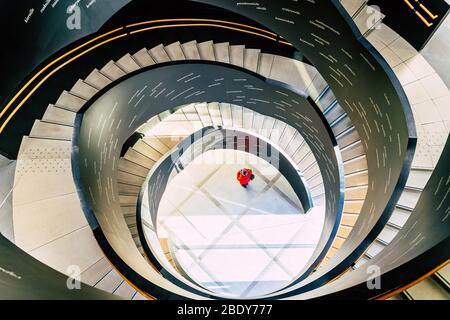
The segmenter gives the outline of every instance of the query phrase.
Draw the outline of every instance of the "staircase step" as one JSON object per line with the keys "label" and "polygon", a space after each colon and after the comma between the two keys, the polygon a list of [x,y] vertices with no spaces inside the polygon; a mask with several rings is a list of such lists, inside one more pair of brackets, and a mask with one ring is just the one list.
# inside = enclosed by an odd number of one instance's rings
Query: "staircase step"
{"label": "staircase step", "polygon": [[189,60],[197,60],[201,59],[199,49],[198,51],[197,41],[195,40],[192,41],[184,43],[181,45],[185,58]]}
{"label": "staircase step", "polygon": [[363,155],[348,161],[344,162],[344,170],[345,174],[349,174],[365,170],[368,170],[367,161],[365,155]]}
{"label": "staircase step", "polygon": [[353,125],[349,117],[347,116],[340,118],[331,125],[332,126],[332,130],[335,135],[336,136],[343,132],[347,129],[351,128]]}
{"label": "staircase step", "polygon": [[60,96],[55,104],[57,106],[74,112],[78,112],[86,102],[87,101],[83,99],[73,95],[66,91],[63,91],[63,92]]}
{"label": "staircase step", "polygon": [[113,81],[118,79],[126,75],[126,72],[116,65],[114,61],[111,60],[100,70],[102,74],[103,74]]}
{"label": "staircase step", "polygon": [[235,105],[231,105],[231,110],[233,127],[238,128],[243,128],[243,108],[240,106]]}
{"label": "staircase step", "polygon": [[247,130],[251,130],[253,126],[253,124],[254,112],[251,110],[247,108],[244,108],[243,111],[243,128]]}
{"label": "staircase step", "polygon": [[349,129],[349,130],[337,137],[337,141],[340,148],[342,149],[358,141],[360,141],[360,137],[357,131],[354,127],[353,127]]}
{"label": "staircase step", "polygon": [[327,83],[319,73],[317,73],[314,77],[311,83],[308,87],[306,91],[310,97],[314,100],[317,100],[318,98],[324,91],[328,86],[328,84]]}
{"label": "staircase step", "polygon": [[155,62],[158,63],[170,62],[170,58],[165,50],[164,46],[161,44],[158,45],[149,50],[149,53]]}
{"label": "staircase step", "polygon": [[368,187],[366,186],[359,186],[357,187],[346,187],[345,192],[345,199],[348,200],[364,200],[366,196]]}
{"label": "staircase step", "polygon": [[361,210],[364,203],[364,200],[346,200],[344,203],[344,212],[346,213],[355,214],[359,214]]}
{"label": "staircase step", "polygon": [[119,199],[121,206],[136,206],[138,200],[138,196],[125,195],[121,195],[120,194]]}
{"label": "staircase step", "polygon": [[385,248],[385,245],[382,244],[378,242],[373,242],[371,246],[368,249],[366,253],[371,257],[373,258],[374,257],[379,253]]}
{"label": "staircase step", "polygon": [[348,226],[341,225],[338,230],[337,235],[338,236],[342,238],[347,239],[352,229],[352,227],[348,227]]}
{"label": "staircase step", "polygon": [[83,80],[79,79],[73,87],[71,88],[70,93],[74,95],[82,98],[87,101],[88,100],[94,96],[98,91],[96,88],[84,82]]}
{"label": "staircase step", "polygon": [[119,170],[143,177],[145,178],[147,175],[149,171],[148,169],[135,163],[130,161],[123,158],[121,158],[119,162],[119,167],[118,165]]}
{"label": "staircase step", "polygon": [[75,121],[76,113],[63,109],[56,107],[53,105],[49,105],[46,110],[44,114],[42,119],[43,121],[58,124],[60,124],[73,127]]}
{"label": "staircase step", "polygon": [[123,281],[124,281],[122,277],[113,269],[102,279],[99,282],[95,287],[99,289],[105,291],[109,293],[114,293],[118,288]]}
{"label": "staircase step", "polygon": [[233,126],[232,117],[231,105],[227,103],[219,103],[221,115],[222,115],[222,121],[224,126],[227,127],[231,127]]}
{"label": "staircase step", "polygon": [[170,149],[169,147],[168,147],[157,138],[158,137],[152,136],[147,136],[142,139],[142,140],[150,146],[161,154],[164,155],[171,150]]}
{"label": "staircase step", "polygon": [[186,60],[186,56],[185,58],[181,45],[179,41],[176,42],[171,44],[165,47],[165,52],[166,50],[167,54],[172,61],[185,60]]}
{"label": "staircase step", "polygon": [[363,186],[367,185],[368,183],[368,171],[363,171],[361,172],[360,172],[352,174],[345,176],[346,181],[345,179],[346,186],[350,187]]}
{"label": "staircase step", "polygon": [[319,163],[316,163],[310,167],[305,171],[304,170],[303,174],[306,180],[308,180],[318,175],[320,175],[320,168],[318,164]]}
{"label": "staircase step", "polygon": [[223,125],[221,112],[220,111],[220,107],[218,102],[213,102],[208,104],[208,111],[210,115],[211,119],[212,122],[214,126],[221,126]]}
{"label": "staircase step", "polygon": [[244,67],[244,54],[245,46],[243,45],[233,45],[229,47],[230,57],[230,63],[239,67]]}
{"label": "staircase step", "polygon": [[356,213],[352,213],[344,212],[342,218],[341,224],[344,225],[351,227],[353,227],[355,224],[358,218],[359,214],[359,212]]}
{"label": "staircase step", "polygon": [[213,123],[211,118],[209,112],[208,108],[207,103],[202,103],[200,104],[195,104],[195,109],[204,127],[209,126],[211,126]]}
{"label": "staircase step", "polygon": [[[367,35],[369,31],[374,29],[381,24],[384,17],[386,17],[382,13],[378,11],[376,6],[366,6],[366,7],[358,12],[357,16],[353,18],[354,22],[360,31],[362,35]],[[372,10],[367,9],[370,7]]]}
{"label": "staircase step", "polygon": [[412,190],[404,189],[398,201],[398,205],[409,208],[413,209],[416,205],[421,194],[421,191],[417,190]]}
{"label": "staircase step", "polygon": [[321,96],[319,100],[316,102],[319,107],[322,111],[322,112],[326,110],[330,105],[336,101],[336,99],[331,89],[327,89],[329,90],[326,90],[325,94]]}
{"label": "staircase step", "polygon": [[162,154],[158,152],[158,151],[147,144],[141,140],[139,140],[132,148],[137,151],[154,161],[156,162],[157,161],[162,157]]}
{"label": "staircase step", "polygon": [[124,158],[132,162],[140,165],[150,170],[156,162],[156,161],[153,160],[147,157],[141,153],[136,151],[131,148],[126,152]]}
{"label": "staircase step", "polygon": [[155,62],[148,52],[147,48],[144,48],[140,50],[133,55],[134,60],[141,66],[139,67],[145,67],[150,66],[155,64]]}
{"label": "staircase step", "polygon": [[410,216],[411,215],[411,211],[403,209],[403,208],[396,207],[393,212],[389,220],[389,223],[398,227],[398,228],[402,228],[405,223]]}
{"label": "staircase step", "polygon": [[355,143],[348,146],[342,149],[341,150],[342,161],[345,162],[350,161],[348,160],[354,159],[361,156],[365,154],[364,149],[364,148],[361,141],[360,140]]}
{"label": "staircase step", "polygon": [[127,73],[130,73],[140,69],[140,68],[139,64],[133,59],[133,57],[128,53],[125,55],[116,62],[117,66],[118,66]]}
{"label": "staircase step", "polygon": [[316,176],[309,180],[308,183],[309,188],[315,188],[322,184],[323,184],[322,176],[320,175],[316,175]]}
{"label": "staircase step", "polygon": [[140,191],[141,188],[137,186],[129,185],[121,183],[120,184],[119,182],[118,187],[119,194],[128,195],[137,195],[141,192]]}
{"label": "staircase step", "polygon": [[276,55],[273,60],[272,64],[269,78],[279,81],[283,82],[292,86],[303,92],[306,92],[307,88],[311,85],[312,79],[316,76],[317,72],[315,68],[300,61],[293,59],[281,56]]}
{"label": "staircase step", "polygon": [[277,119],[274,124],[273,129],[271,133],[269,138],[274,142],[272,143],[278,144],[284,132],[287,127],[287,124]]}
{"label": "staircase step", "polygon": [[71,141],[73,133],[73,127],[67,126],[51,123],[43,122],[36,119],[29,136],[33,138],[49,139],[62,140]]}
{"label": "staircase step", "polygon": [[444,288],[434,279],[431,277],[429,277],[410,288],[406,290],[407,294],[414,300],[450,300],[450,293]]}
{"label": "staircase step", "polygon": [[261,52],[258,66],[257,73],[267,78],[270,76],[273,62],[274,60],[274,55],[270,54],[262,53]]}
{"label": "staircase step", "polygon": [[120,183],[128,184],[136,186],[141,187],[145,180],[145,178],[131,174],[125,172],[119,171],[117,173],[117,181]]}
{"label": "staircase step", "polygon": [[131,300],[134,295],[135,295],[136,291],[136,290],[125,281],[122,282],[122,283],[117,289],[114,293],[116,295],[128,300]]}
{"label": "staircase step", "polygon": [[247,47],[244,51],[244,66],[245,68],[254,72],[257,72],[258,69],[259,57],[261,50],[257,49],[249,49]]}
{"label": "staircase step", "polygon": [[399,230],[388,225],[386,225],[380,233],[377,238],[381,240],[382,242],[387,243],[389,244],[394,238],[397,234]]}
{"label": "staircase step", "polygon": [[368,0],[340,0],[341,3],[349,14],[351,16],[355,15],[360,9],[366,5],[367,1]]}
{"label": "staircase step", "polygon": [[412,169],[409,174],[408,179],[406,183],[406,186],[415,188],[424,189],[426,184],[431,176],[432,172],[431,170],[422,170]]}
{"label": "staircase step", "polygon": [[223,42],[225,43],[215,43],[214,46],[214,54],[217,62],[230,63],[230,59],[229,44],[228,42]]}
{"label": "staircase step", "polygon": [[265,116],[261,114],[257,113],[254,113],[253,122],[253,129],[257,134],[261,134],[264,120]]}
{"label": "staircase step", "polygon": [[335,101],[328,107],[327,107],[325,116],[328,122],[328,123],[332,123],[336,121],[338,118],[342,117],[345,112],[342,108],[337,101]]}
{"label": "staircase step", "polygon": [[102,74],[99,70],[95,69],[88,75],[84,81],[86,83],[90,85],[98,90],[102,89],[112,82],[109,78]]}
{"label": "staircase step", "polygon": [[81,278],[82,282],[88,285],[93,286],[95,287],[113,268],[111,264],[107,259],[108,258],[104,257],[103,258],[81,273]]}
{"label": "staircase step", "polygon": [[197,45],[201,59],[203,60],[216,61],[214,50],[214,45],[213,41],[205,41],[207,42],[202,42]]}
{"label": "staircase step", "polygon": [[296,134],[297,130],[291,126],[287,124],[286,128],[283,133],[278,142],[279,147],[284,150],[289,144],[292,140]]}

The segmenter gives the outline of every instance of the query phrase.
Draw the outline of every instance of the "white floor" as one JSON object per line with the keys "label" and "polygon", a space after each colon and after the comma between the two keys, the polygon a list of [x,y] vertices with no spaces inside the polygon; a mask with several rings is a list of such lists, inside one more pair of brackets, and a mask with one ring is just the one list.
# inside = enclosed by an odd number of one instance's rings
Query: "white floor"
{"label": "white floor", "polygon": [[[272,292],[288,284],[302,269],[312,254],[321,234],[324,218],[324,208],[315,207],[309,214],[304,215],[300,203],[286,179],[270,164],[252,155],[232,150],[217,150],[207,152],[197,159],[171,181],[163,197],[159,210],[158,229],[160,238],[169,238],[172,251],[179,266],[194,280],[210,290],[229,296],[246,298]],[[247,189],[242,188],[236,180],[236,172],[243,167],[249,167],[254,170],[256,177]]]}

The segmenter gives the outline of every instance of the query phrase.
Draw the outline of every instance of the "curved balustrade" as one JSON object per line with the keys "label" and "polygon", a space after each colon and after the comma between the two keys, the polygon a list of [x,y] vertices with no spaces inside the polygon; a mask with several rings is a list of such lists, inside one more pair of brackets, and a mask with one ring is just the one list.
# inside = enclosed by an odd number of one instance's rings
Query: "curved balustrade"
{"label": "curved balustrade", "polygon": [[84,191],[79,197],[85,197],[90,209],[85,209],[88,215],[93,211],[106,237],[117,253],[131,266],[133,262],[125,259],[131,253],[126,243],[130,243],[130,236],[120,212],[115,182],[118,153],[117,146],[122,145],[133,132],[145,121],[155,115],[179,105],[199,101],[222,101],[230,103],[239,103],[262,114],[269,115],[289,123],[301,133],[312,150],[321,170],[327,195],[326,204],[327,218],[320,243],[308,265],[308,269],[315,268],[328,249],[337,230],[342,212],[343,201],[342,192],[343,188],[342,167],[336,142],[320,111],[304,96],[280,86],[276,83],[237,67],[230,68],[216,63],[188,62],[164,64],[139,70],[102,91],[86,107],[80,124],[78,140],[74,144],[79,147],[78,162],[79,186]]}
{"label": "curved balustrade", "polygon": [[361,136],[366,154],[369,171],[369,187],[361,213],[347,240],[333,258],[305,281],[307,274],[297,280],[296,293],[307,291],[322,285],[334,278],[350,266],[360,256],[376,237],[390,216],[405,184],[415,147],[416,137],[414,122],[406,95],[391,69],[375,49],[362,36],[338,1],[293,2],[289,1],[259,1],[258,3],[214,0],[198,0],[202,2],[212,4],[244,15],[264,25],[288,40],[310,60],[329,84],[342,107],[348,114]]}

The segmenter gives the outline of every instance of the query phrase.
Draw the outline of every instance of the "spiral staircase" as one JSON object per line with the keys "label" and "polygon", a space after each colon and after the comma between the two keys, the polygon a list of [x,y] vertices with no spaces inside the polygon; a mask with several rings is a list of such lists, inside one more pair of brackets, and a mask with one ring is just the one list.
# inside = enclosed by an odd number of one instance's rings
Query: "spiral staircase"
{"label": "spiral staircase", "polygon": [[[448,136],[450,126],[449,91],[436,72],[417,51],[384,23],[382,13],[372,20],[365,1],[334,1],[316,6],[333,6],[340,19],[330,26],[325,17],[308,21],[316,30],[293,41],[292,25],[300,24],[302,8],[300,4],[259,3],[262,11],[249,4],[207,0],[201,1],[247,16],[276,33],[277,41],[291,42],[309,61],[266,52],[262,49],[231,42],[205,41],[177,41],[131,51],[123,55],[106,57],[110,61],[89,71],[83,78],[73,78],[72,86],[59,93],[59,98],[43,107],[43,115],[35,120],[28,134],[23,136],[14,166],[2,165],[1,170],[12,175],[4,203],[10,202],[12,217],[8,238],[36,263],[40,263],[62,283],[73,274],[73,266],[77,266],[83,286],[79,297],[107,299],[115,296],[126,299],[218,299],[225,298],[192,282],[174,262],[173,254],[163,241],[150,241],[143,230],[146,223],[157,238],[156,226],[143,218],[141,202],[144,194],[151,191],[151,179],[169,156],[189,137],[202,128],[238,130],[259,137],[281,152],[298,175],[291,178],[306,189],[309,196],[299,196],[305,215],[312,214],[311,208],[323,207],[326,216],[323,233],[314,253],[302,271],[288,286],[261,298],[294,299],[335,298],[449,299],[448,234],[449,199]],[[339,47],[340,54],[349,59],[345,64],[336,64],[340,56],[329,53],[335,39],[359,44],[368,50],[359,56],[359,66],[353,53]],[[386,287],[371,291],[366,288],[367,268],[374,265],[380,268]],[[270,23],[259,11],[276,14],[276,23]],[[270,104],[271,112],[257,111],[261,104]],[[381,77],[380,84],[372,83],[371,71]],[[215,75],[215,83],[200,84],[206,77]],[[218,90],[215,97],[204,98],[208,91]],[[35,292],[24,298],[40,298],[39,292]],[[12,243],[1,248],[15,252]],[[149,210],[152,216],[158,213],[157,206]],[[222,83],[226,83],[223,96],[219,91]],[[407,278],[400,277],[406,270],[410,270]],[[317,10],[312,3],[307,10]],[[307,50],[317,50],[317,57]],[[77,297],[77,290],[69,292]]]}

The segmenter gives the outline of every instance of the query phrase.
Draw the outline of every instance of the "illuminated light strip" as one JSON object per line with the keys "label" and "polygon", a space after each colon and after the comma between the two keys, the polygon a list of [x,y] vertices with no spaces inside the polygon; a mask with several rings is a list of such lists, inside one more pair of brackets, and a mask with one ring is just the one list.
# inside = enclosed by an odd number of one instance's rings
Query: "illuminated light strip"
{"label": "illuminated light strip", "polygon": [[53,61],[47,65],[37,73],[19,90],[5,107],[1,112],[0,110],[0,118],[3,118],[2,117],[5,113],[17,99],[23,92],[26,88],[28,88],[31,83],[44,72],[59,61],[71,54],[88,45],[93,42],[109,35],[123,29],[123,27],[121,27],[108,32],[88,41],[85,43],[71,50]]}
{"label": "illuminated light strip", "polygon": [[419,3],[419,6],[433,19],[439,18],[438,17],[438,15],[436,15],[432,14],[430,10],[427,8],[421,3]]}
{"label": "illuminated light strip", "polygon": [[[74,57],[55,69],[39,82],[11,113],[6,119],[0,128],[0,134],[2,133],[12,118],[31,96],[48,78],[68,64],[94,49],[111,41],[127,36],[129,34],[122,34],[109,39],[108,39],[86,50]],[[50,67],[68,55],[78,50],[95,41],[125,28],[121,27],[106,33],[93,39],[66,53],[53,61],[41,70],[31,79],[27,83],[13,98],[1,112],[0,119],[11,106],[22,92],[41,74]],[[292,46],[289,42],[283,41],[277,41],[277,39],[261,34],[254,32],[237,28],[227,26],[223,26],[215,24],[179,24],[175,25],[157,26],[131,31],[130,34],[151,30],[175,27],[191,26],[208,26],[222,28],[246,33],[269,39],[273,41]]]}
{"label": "illuminated light strip", "polygon": [[372,300],[385,300],[390,298],[412,287],[422,281],[426,279],[443,268],[450,263],[450,259],[432,270],[421,277],[412,282],[393,291],[386,294],[382,294],[373,298],[369,299]]}
{"label": "illuminated light strip", "polygon": [[427,27],[430,27],[434,24],[429,22],[425,19],[425,18],[420,12],[416,11],[415,10],[415,14],[424,22],[425,25],[426,23]]}
{"label": "illuminated light strip", "polygon": [[27,95],[17,106],[6,119],[0,128],[0,135],[6,126],[12,118],[23,105],[40,86],[48,79],[54,74],[61,69],[75,60],[89,52],[105,44],[120,38],[128,36],[126,34],[121,34],[97,44],[94,46],[80,53],[76,56],[65,62],[53,70],[40,81]]}
{"label": "illuminated light strip", "polygon": [[232,30],[250,34],[265,38],[266,38],[273,41],[278,42],[277,39],[266,35],[261,34],[251,31],[237,28],[233,27],[207,23],[201,23],[199,24],[178,24],[159,26],[154,26],[141,29],[129,32],[131,33],[129,34],[134,34],[150,30],[160,29],[164,28],[181,27],[214,27]]}
{"label": "illuminated light strip", "polygon": [[147,24],[163,22],[178,22],[187,21],[206,22],[221,23],[234,25],[244,27],[255,30],[260,31],[273,36],[277,38],[278,35],[272,32],[259,28],[244,24],[237,23],[228,21],[212,19],[205,19],[195,18],[191,19],[187,18],[180,18],[176,19],[170,19],[156,20],[146,21],[138,23],[132,24],[126,26],[127,28],[144,25]]}
{"label": "illuminated light strip", "polygon": [[415,9],[413,5],[408,1],[410,0],[404,0],[404,1],[410,8],[411,9],[415,11]]}

